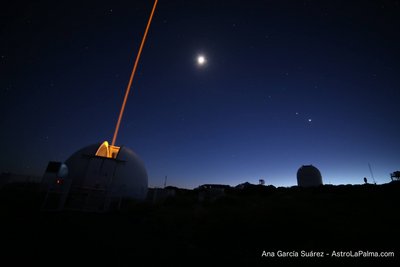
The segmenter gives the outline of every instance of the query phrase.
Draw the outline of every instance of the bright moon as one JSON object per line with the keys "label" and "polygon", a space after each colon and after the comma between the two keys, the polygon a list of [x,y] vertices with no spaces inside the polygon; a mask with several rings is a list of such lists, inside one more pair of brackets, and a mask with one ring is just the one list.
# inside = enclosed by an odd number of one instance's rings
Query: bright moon
{"label": "bright moon", "polygon": [[197,57],[197,62],[199,66],[201,66],[205,64],[206,62],[206,60],[204,56],[202,55],[201,55]]}

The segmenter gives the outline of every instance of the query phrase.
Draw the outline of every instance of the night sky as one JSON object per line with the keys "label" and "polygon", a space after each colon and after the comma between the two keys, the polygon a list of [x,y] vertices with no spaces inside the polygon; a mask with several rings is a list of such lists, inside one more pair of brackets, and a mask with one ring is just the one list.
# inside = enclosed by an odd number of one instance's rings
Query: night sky
{"label": "night sky", "polygon": [[[283,1],[173,1],[159,0],[123,119],[116,145],[125,145],[134,150],[144,161],[149,175],[149,187],[162,186],[166,175],[168,185],[191,188],[207,183],[236,185],[245,182],[258,183],[259,179],[276,186],[296,186],[296,172],[301,165],[312,164],[320,169],[325,184],[360,184],[365,176],[372,183],[368,162],[378,184],[390,181],[390,173],[400,169],[400,1]],[[29,1],[4,4],[0,12],[0,133],[1,145],[0,170],[42,176],[49,160],[65,161],[73,152],[87,145],[111,139],[130,74],[152,6],[153,0],[80,2],[62,1]],[[196,59],[199,54],[206,56],[206,64],[198,67]]]}

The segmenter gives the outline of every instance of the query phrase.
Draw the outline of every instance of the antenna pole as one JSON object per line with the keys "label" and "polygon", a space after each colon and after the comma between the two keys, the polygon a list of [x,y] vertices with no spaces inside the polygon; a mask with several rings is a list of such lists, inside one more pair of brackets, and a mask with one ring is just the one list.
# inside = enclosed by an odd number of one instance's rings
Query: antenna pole
{"label": "antenna pole", "polygon": [[156,7],[158,0],[155,0],[147,25],[145,31],[144,35],[142,39],[140,47],[135,61],[129,81],[128,85],[127,86],[124,98],[116,126],[111,145],[114,146],[115,144],[119,129],[122,118],[126,104],[127,100],[135,74],[141,54],[150,26]]}
{"label": "antenna pole", "polygon": [[370,163],[368,163],[369,168],[371,175],[371,176],[373,180],[374,184],[376,184],[372,170]]}

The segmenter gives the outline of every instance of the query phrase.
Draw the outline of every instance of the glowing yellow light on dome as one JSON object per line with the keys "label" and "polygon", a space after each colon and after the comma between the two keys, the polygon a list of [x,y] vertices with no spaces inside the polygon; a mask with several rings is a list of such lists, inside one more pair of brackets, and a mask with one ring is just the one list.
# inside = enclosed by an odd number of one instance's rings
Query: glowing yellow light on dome
{"label": "glowing yellow light on dome", "polygon": [[115,159],[117,156],[120,149],[120,147],[111,145],[106,141],[104,141],[100,146],[97,151],[95,155],[100,157],[111,158]]}

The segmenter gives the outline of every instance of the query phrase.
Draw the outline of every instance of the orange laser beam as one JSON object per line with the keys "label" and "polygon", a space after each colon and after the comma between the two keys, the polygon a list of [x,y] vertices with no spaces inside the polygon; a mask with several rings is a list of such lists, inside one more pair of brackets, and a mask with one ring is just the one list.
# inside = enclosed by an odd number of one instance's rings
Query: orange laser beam
{"label": "orange laser beam", "polygon": [[158,0],[155,0],[145,31],[137,56],[135,60],[134,66],[131,73],[128,85],[127,86],[124,98],[121,109],[119,115],[115,130],[112,141],[112,146],[116,145],[115,144],[119,129],[122,118],[126,104],[135,74],[141,54],[150,26],[156,7]]}

